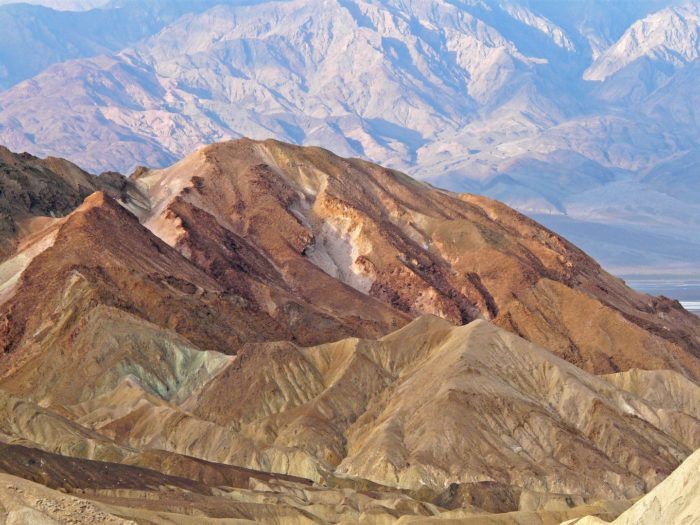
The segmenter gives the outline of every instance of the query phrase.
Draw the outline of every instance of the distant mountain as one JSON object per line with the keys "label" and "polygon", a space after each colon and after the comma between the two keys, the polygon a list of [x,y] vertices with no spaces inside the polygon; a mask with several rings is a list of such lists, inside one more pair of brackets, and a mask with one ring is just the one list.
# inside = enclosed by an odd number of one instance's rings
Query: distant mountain
{"label": "distant mountain", "polygon": [[[700,5],[689,2],[678,6],[670,7],[649,15],[636,22],[624,33],[620,39],[598,56],[584,74],[585,80],[603,81],[629,67],[636,62],[645,60],[663,63],[676,67],[682,66],[700,57]],[[659,64],[653,64],[652,69],[659,69]]]}
{"label": "distant mountain", "polygon": [[112,0],[0,0],[0,6],[12,4],[25,4],[45,6],[56,10],[67,11],[84,11],[96,8],[106,7]]}
{"label": "distant mountain", "polygon": [[[505,201],[571,236],[612,268],[671,267],[698,269],[700,227],[693,218],[700,216],[697,200],[679,197],[680,181],[694,174],[673,171],[673,183],[647,174],[663,168],[667,171],[700,151],[700,136],[696,102],[698,1],[679,3],[669,1],[611,2],[600,0],[553,2],[545,0],[499,1],[292,0],[287,2],[200,2],[191,7],[153,2],[110,4],[104,12],[67,13],[74,16],[113,17],[113,27],[142,28],[131,38],[109,39],[110,32],[99,33],[81,53],[58,55],[50,62],[120,50],[116,53],[54,64],[41,73],[0,93],[0,143],[40,155],[61,154],[96,172],[107,169],[128,172],[138,165],[163,166],[207,143],[235,137],[276,138],[296,143],[325,146],[343,154],[376,160],[446,188],[484,193]],[[612,227],[623,243],[610,242],[605,229]],[[38,42],[28,42],[21,52],[25,56]],[[145,16],[142,27],[129,20]]]}
{"label": "distant mountain", "polygon": [[[207,0],[188,2],[181,0],[150,0],[138,2],[132,0],[80,2],[60,1],[52,2],[0,2],[0,27],[4,33],[0,46],[0,89],[6,89],[41,72],[54,63],[86,57],[114,53],[153,35],[185,13],[204,9],[214,3]],[[102,7],[92,10],[87,8]]]}

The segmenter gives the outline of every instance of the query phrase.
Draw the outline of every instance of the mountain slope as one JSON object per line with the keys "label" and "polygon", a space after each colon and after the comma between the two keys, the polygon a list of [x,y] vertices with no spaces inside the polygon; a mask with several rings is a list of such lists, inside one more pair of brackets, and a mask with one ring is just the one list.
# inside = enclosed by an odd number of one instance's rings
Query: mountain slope
{"label": "mountain slope", "polygon": [[[630,439],[618,450],[641,451],[643,439],[666,441],[647,424],[634,431],[634,419],[612,414],[606,400],[613,393],[603,382],[587,382],[580,370],[481,320],[458,329],[441,320],[424,318],[374,344],[353,340],[302,350],[303,357],[319,370],[323,389],[306,403],[287,400],[292,406],[266,416],[269,400],[248,398],[244,414],[234,412],[214,400],[234,384],[257,368],[258,359],[250,358],[218,376],[185,406],[193,407],[202,418],[215,418],[219,424],[241,423],[243,432],[260,440],[255,449],[265,451],[264,436],[254,431],[261,423],[274,438],[267,447],[299,447],[335,466],[337,474],[374,480],[387,485],[416,489],[424,485],[436,488],[450,484],[493,480],[537,491],[573,493],[611,497],[614,485],[634,492],[644,485],[631,479],[636,476],[654,485],[652,470],[645,474],[643,465],[652,458],[658,470],[661,458],[653,446],[647,458],[617,458],[612,442]],[[600,460],[616,481],[578,478],[575,473],[597,468]],[[645,419],[644,408],[631,408],[636,402],[623,394],[616,409]],[[681,426],[688,425],[695,437],[691,447],[697,447],[698,424],[688,417]],[[550,408],[542,412],[534,407],[548,398]],[[634,465],[628,477],[616,465]],[[624,434],[615,434],[614,425],[626,425]],[[251,421],[257,404],[264,412]],[[441,387],[436,390],[431,378],[440,377]],[[556,392],[546,391],[546,384],[553,384]],[[579,388],[572,383],[581,380],[587,385]],[[556,456],[566,450],[567,461]],[[360,380],[363,387],[351,395]],[[274,359],[288,360],[284,353]],[[251,392],[258,388],[256,383],[250,384]],[[547,464],[550,454],[555,463]],[[503,471],[498,465],[510,465]],[[665,431],[673,433],[671,424]]]}
{"label": "mountain slope", "polygon": [[[50,402],[80,424],[120,444],[125,451],[163,449],[208,460],[309,477],[332,485],[334,477],[371,480],[389,487],[439,492],[452,483],[463,484],[466,491],[473,484],[490,480],[536,494],[568,494],[585,501],[603,498],[630,498],[647,491],[665,477],[700,441],[698,421],[680,410],[659,407],[584,372],[545,351],[482,320],[460,328],[438,318],[425,317],[378,341],[352,339],[310,348],[268,343],[246,350],[222,368],[205,373],[191,395],[153,401],[159,390],[143,383],[138,405],[126,406],[123,385],[91,401],[62,407],[55,402],[72,403],[71,399],[54,397]],[[86,379],[75,377],[76,388],[92,389]],[[687,446],[673,437],[681,433],[692,440]],[[440,377],[442,386],[436,391],[433,378]],[[144,372],[158,371],[157,365],[149,364]]]}
{"label": "mountain slope", "polygon": [[[202,239],[179,210],[186,206],[210,215],[223,229],[244,238],[274,263],[283,281],[305,299],[327,310],[368,307],[367,295],[410,315],[435,314],[459,323],[483,316],[553,351],[587,370],[602,373],[634,368],[674,368],[698,378],[698,320],[670,302],[635,294],[570,243],[504,206],[484,198],[441,191],[390,170],[358,160],[346,160],[318,148],[305,149],[271,141],[259,142],[243,140],[209,146],[170,168],[142,173],[131,180],[150,200],[150,210],[141,217],[145,225],[192,260]],[[229,263],[226,254],[217,253],[224,265]]]}
{"label": "mountain slope", "polygon": [[699,6],[691,1],[677,6],[671,7],[652,14],[633,24],[618,41],[599,56],[587,70],[583,76],[588,80],[602,81],[622,70],[634,62],[643,58],[648,58],[654,61],[667,62],[674,66],[681,66],[698,58],[700,49],[700,42],[697,31],[700,20]]}
{"label": "mountain slope", "polygon": [[[475,97],[485,103],[499,93],[492,81],[502,84],[531,63],[496,31],[469,14],[447,4],[441,4],[432,23],[450,25],[442,32],[425,22],[413,28],[405,13],[393,6],[369,3],[356,6],[339,2],[271,2],[244,9],[237,6],[219,5],[199,15],[185,17],[145,43],[108,60],[100,58],[59,65],[32,82],[22,84],[3,95],[3,114],[17,119],[2,133],[2,142],[14,148],[27,148],[27,133],[47,151],[58,148],[67,127],[80,134],[87,150],[74,149],[69,156],[91,169],[101,169],[108,163],[114,169],[129,170],[136,164],[163,165],[205,143],[243,135],[266,139],[270,134],[289,141],[326,145],[341,153],[366,155],[379,160],[409,160],[428,135],[463,125],[475,107]],[[15,93],[42,102],[46,111],[65,122],[60,129],[51,126],[52,119],[33,120],[35,110],[15,105]],[[109,144],[115,138],[141,145],[110,152]],[[61,103],[47,103],[51,93],[61,93]],[[438,56],[455,56],[449,64],[440,63]],[[272,20],[268,30],[261,30],[260,20]],[[470,95],[466,98],[461,95],[468,86]],[[89,135],[99,129],[101,138]],[[99,148],[103,160],[96,161]]]}
{"label": "mountain slope", "polygon": [[20,2],[16,0],[0,0],[0,5],[14,4],[21,3],[37,5],[42,5],[53,9],[71,11],[80,11],[104,7],[112,0],[32,0]]}
{"label": "mountain slope", "polygon": [[[6,194],[9,219],[36,223],[16,232],[0,271],[3,276],[0,334],[0,471],[89,499],[90,504],[43,493],[56,509],[78,505],[135,522],[206,523],[213,519],[303,523],[463,519],[501,522],[555,522],[593,514],[610,520],[669,475],[700,443],[698,416],[698,320],[670,301],[634,293],[568,242],[498,202],[466,194],[452,194],[377,165],[336,156],[326,150],[244,139],[210,146],[164,170],[140,170],[120,183],[114,174],[102,176],[119,201],[98,190],[70,212],[88,175],[68,163],[6,153],[21,191]],[[5,506],[0,512],[37,516],[47,509],[31,495],[40,489],[14,479],[24,504]],[[66,216],[51,218],[47,206],[27,206],[54,180]]]}
{"label": "mountain slope", "polygon": [[[305,342],[323,341],[345,331],[371,334],[388,330],[389,320],[382,329],[380,320],[347,320],[347,327],[307,303],[302,303],[272,285],[260,284],[258,292],[280,299],[279,310],[268,312],[250,304],[244,297],[225,290],[214,280],[141,226],[135,217],[102,193],[95,193],[69,216],[48,228],[49,242],[41,242],[42,251],[25,258],[25,268],[14,263],[25,255],[21,252],[4,264],[21,273],[3,305],[5,324],[2,331],[2,346],[7,354],[17,353],[12,365],[33,360],[45,347],[56,353],[55,357],[46,361],[47,369],[37,365],[25,369],[25,375],[14,376],[13,383],[21,391],[39,396],[43,393],[34,386],[39,377],[61,377],[63,369],[77,365],[71,359],[82,359],[80,353],[65,352],[67,348],[82,347],[96,351],[95,361],[98,366],[104,359],[137,360],[132,366],[139,370],[138,359],[151,338],[157,341],[152,349],[156,354],[173,348],[173,358],[179,367],[187,363],[196,347],[234,354],[244,342],[296,338]],[[186,339],[164,337],[156,326],[172,329]],[[159,378],[165,390],[182,379],[176,377],[172,379]],[[0,359],[3,372],[12,373],[6,359]],[[111,379],[119,380],[131,370],[127,367]],[[69,393],[74,383],[64,377],[65,387]],[[53,396],[63,391],[54,383],[51,388]],[[82,373],[92,376],[91,368],[83,368]],[[137,335],[152,333],[142,341]],[[185,368],[179,374],[194,372]],[[109,375],[100,379],[109,383]],[[401,313],[394,318],[401,323]],[[101,346],[107,337],[108,347]]]}
{"label": "mountain slope", "polygon": [[[341,154],[374,160],[450,189],[483,193],[500,199],[526,213],[543,214],[610,268],[681,267],[696,272],[698,227],[688,228],[680,217],[698,216],[697,204],[668,193],[683,177],[683,167],[674,167],[674,182],[654,185],[641,181],[645,173],[698,150],[700,139],[692,98],[697,80],[696,43],[698,1],[590,2],[553,3],[536,1],[474,2],[368,0],[296,2],[165,2],[152,0],[111,4],[108,9],[79,13],[55,13],[50,16],[100,18],[89,24],[98,34],[78,32],[76,38],[91,40],[88,51],[62,56],[59,46],[32,42],[8,48],[5,69],[33,64],[14,56],[34,56],[43,44],[59,54],[48,62],[102,52],[116,53],[54,64],[40,63],[32,71],[38,75],[0,94],[0,140],[13,149],[67,157],[94,171],[131,171],[136,165],[166,166],[207,143],[243,136],[328,147]],[[598,231],[610,224],[626,241],[622,249],[603,241]],[[22,18],[16,13],[7,27],[21,27]],[[115,29],[134,38],[109,37]],[[51,34],[71,33],[60,24]],[[600,175],[589,179],[591,168]]]}
{"label": "mountain slope", "polygon": [[[698,523],[700,514],[699,501],[697,495],[699,490],[697,472],[700,467],[700,452],[695,452],[670,476],[650,493],[636,503],[618,518],[611,523],[615,525],[644,525],[662,522],[692,524]],[[594,518],[586,518],[567,521],[566,525],[597,525],[609,522]]]}
{"label": "mountain slope", "polygon": [[[636,368],[672,368],[690,377],[698,377],[698,320],[670,301],[634,294],[571,244],[502,205],[483,198],[440,191],[395,172],[365,162],[343,159],[321,149],[306,149],[275,142],[238,141],[210,146],[168,169],[139,172],[118,192],[150,231],[108,197],[93,196],[78,211],[64,219],[48,220],[19,237],[19,251],[2,264],[7,323],[2,333],[6,350],[29,345],[23,334],[50,334],[37,331],[52,315],[69,321],[71,308],[78,312],[95,299],[103,306],[121,308],[156,325],[174,329],[197,348],[233,353],[246,342],[293,338],[307,345],[332,340],[342,335],[377,336],[403,325],[412,317],[430,312],[461,324],[479,317],[490,319],[592,372],[603,373]],[[56,311],[46,296],[54,292],[58,298],[72,287],[71,297]],[[226,319],[235,311],[240,318],[234,329]],[[33,174],[15,157],[19,173]],[[17,217],[28,214],[24,208],[16,208]],[[39,162],[27,157],[27,167]]]}
{"label": "mountain slope", "polygon": [[104,191],[134,211],[143,205],[143,197],[122,177],[115,173],[105,173],[99,177],[92,176],[75,165],[65,160],[51,157],[43,160],[27,154],[15,154],[0,146],[0,208],[2,215],[0,222],[0,259],[4,259],[20,248],[19,241],[40,233],[49,223],[48,217],[61,217],[75,209],[87,196],[96,191]]}
{"label": "mountain slope", "polygon": [[56,523],[60,520],[74,520],[79,519],[84,523],[103,523],[107,525],[131,525],[135,522],[121,519],[100,509],[99,507],[84,500],[49,489],[39,484],[27,481],[17,477],[1,474],[2,486],[0,493],[0,519],[6,522],[25,523],[31,522],[38,523]]}
{"label": "mountain slope", "polygon": [[0,25],[4,32],[4,39],[0,46],[0,91],[9,88],[40,73],[53,64],[86,57],[115,53],[153,35],[186,13],[204,9],[211,4],[206,1],[191,2],[154,0],[144,2],[76,1],[59,0],[55,2],[28,2],[0,1]]}

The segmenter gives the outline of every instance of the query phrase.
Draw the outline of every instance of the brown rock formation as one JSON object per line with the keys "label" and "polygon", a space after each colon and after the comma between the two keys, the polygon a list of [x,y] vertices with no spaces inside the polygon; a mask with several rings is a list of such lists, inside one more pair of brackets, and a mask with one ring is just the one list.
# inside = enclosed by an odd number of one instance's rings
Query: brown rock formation
{"label": "brown rock formation", "polygon": [[[141,217],[145,225],[226,286],[235,286],[237,272],[254,273],[245,268],[255,267],[304,300],[335,317],[345,316],[389,320],[381,302],[406,315],[434,314],[460,324],[482,316],[546,348],[582,368],[600,374],[635,368],[671,368],[697,380],[700,376],[700,320],[684,311],[679,304],[635,293],[568,242],[507,207],[483,197],[452,194],[415,181],[402,174],[363,161],[340,158],[320,148],[302,148],[271,141],[259,142],[244,140],[210,146],[168,169],[141,173],[134,182],[150,198],[151,210]],[[253,250],[276,268],[250,262]],[[249,293],[256,304],[270,303],[270,297]],[[228,236],[230,249],[222,249]]]}
{"label": "brown rock formation", "polygon": [[[502,205],[480,197],[447,193],[370,163],[339,158],[322,149],[242,140],[208,147],[166,170],[141,170],[126,180],[113,173],[94,178],[63,160],[41,160],[0,150],[0,220],[0,367],[0,478],[14,488],[0,490],[0,520],[72,518],[84,507],[94,522],[205,523],[220,519],[276,523],[419,522],[459,519],[466,523],[551,523],[592,514],[611,520],[670,474],[700,443],[700,321],[672,301],[635,293],[562,238]],[[90,500],[64,496],[19,477]]]}

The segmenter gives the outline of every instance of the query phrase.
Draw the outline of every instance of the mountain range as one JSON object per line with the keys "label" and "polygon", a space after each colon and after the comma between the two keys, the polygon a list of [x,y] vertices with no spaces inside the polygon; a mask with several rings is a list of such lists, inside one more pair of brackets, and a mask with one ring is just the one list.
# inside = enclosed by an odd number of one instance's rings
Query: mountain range
{"label": "mountain range", "polygon": [[697,204],[698,134],[697,96],[700,5],[697,1],[643,0],[633,2],[524,0],[410,0],[217,1],[179,2],[121,0],[96,4],[100,9],[58,12],[43,6],[0,5],[0,25],[10,31],[0,50],[0,142],[17,151],[70,158],[92,172],[133,170],[139,165],[165,167],[205,144],[243,136],[327,147],[343,155],[377,161],[443,188],[481,193],[504,201],[567,236],[618,273],[638,271],[696,273],[700,246],[700,211]]}
{"label": "mountain range", "polygon": [[[220,520],[272,523],[557,523],[589,516],[609,521],[693,516],[693,485],[686,483],[700,449],[700,320],[670,299],[636,293],[568,241],[503,204],[484,197],[441,190],[398,171],[315,147],[302,147],[271,140],[241,139],[210,145],[164,169],[139,169],[127,178],[111,172],[95,177],[68,161],[0,150],[1,227],[0,283],[0,521],[7,523],[211,523]],[[672,507],[659,510],[648,498],[667,498],[669,490],[681,499]]]}
{"label": "mountain range", "polygon": [[696,301],[689,287],[677,300],[633,290],[623,274],[696,275],[700,253],[698,94],[700,2],[664,0],[74,0],[0,4],[0,206],[0,524],[414,524],[573,525],[678,523],[700,525],[700,318],[683,308]]}

